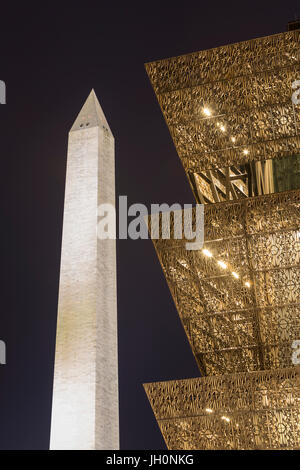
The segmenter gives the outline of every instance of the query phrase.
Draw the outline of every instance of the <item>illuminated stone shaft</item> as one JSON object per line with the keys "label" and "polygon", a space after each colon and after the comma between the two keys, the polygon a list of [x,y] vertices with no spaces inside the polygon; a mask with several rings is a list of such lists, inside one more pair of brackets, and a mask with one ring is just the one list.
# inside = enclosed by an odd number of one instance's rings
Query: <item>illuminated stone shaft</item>
{"label": "illuminated stone shaft", "polygon": [[118,390],[117,323],[116,281],[116,257],[115,240],[99,240],[97,236],[97,208],[102,203],[115,204],[114,139],[95,94],[93,90],[77,118],[69,135],[62,246],[54,381],[50,449],[119,449]]}

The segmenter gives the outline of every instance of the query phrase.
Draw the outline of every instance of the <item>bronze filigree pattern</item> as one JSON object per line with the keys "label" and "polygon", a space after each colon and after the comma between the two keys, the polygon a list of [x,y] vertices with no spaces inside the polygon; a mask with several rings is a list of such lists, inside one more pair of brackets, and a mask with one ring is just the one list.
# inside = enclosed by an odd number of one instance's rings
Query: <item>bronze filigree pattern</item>
{"label": "bronze filigree pattern", "polygon": [[[213,257],[207,258],[202,251],[187,251],[185,247],[186,240],[153,240],[167,281],[194,354],[203,375],[216,375],[236,372],[287,367],[291,366],[291,343],[300,337],[299,307],[300,303],[300,279],[299,272],[300,250],[300,190],[245,199],[236,202],[205,205],[205,241],[204,248],[209,250]],[[227,269],[220,268],[218,261],[226,263]],[[233,277],[232,272],[236,272],[240,278]],[[246,281],[250,283],[250,287],[245,286]]]}
{"label": "bronze filigree pattern", "polygon": [[146,384],[145,389],[166,443],[169,449],[300,449],[300,390],[297,369],[292,362],[292,342],[300,338],[299,308],[300,304],[300,191],[299,186],[300,106],[292,101],[292,83],[300,77],[299,29],[289,32],[150,63],[146,68],[179,155],[195,195],[196,201],[205,204],[204,250],[186,251],[185,239],[175,239],[178,219],[171,213],[171,239],[158,238],[153,241],[177,309],[203,378]]}
{"label": "bronze filigree pattern", "polygon": [[[186,172],[195,172],[245,163],[251,160],[263,160],[294,155],[300,147],[300,108],[292,103],[292,82],[299,78],[300,62],[299,30],[261,38],[146,64],[146,68],[179,155]],[[203,115],[203,108],[210,108],[210,116]]]}
{"label": "bronze filigree pattern", "polygon": [[287,368],[272,371],[243,373],[218,377],[209,377],[147,384],[144,386],[149,400],[166,443],[169,449],[189,450],[200,449],[206,450],[227,449],[253,450],[258,449],[296,449],[300,447],[300,379],[295,368]]}

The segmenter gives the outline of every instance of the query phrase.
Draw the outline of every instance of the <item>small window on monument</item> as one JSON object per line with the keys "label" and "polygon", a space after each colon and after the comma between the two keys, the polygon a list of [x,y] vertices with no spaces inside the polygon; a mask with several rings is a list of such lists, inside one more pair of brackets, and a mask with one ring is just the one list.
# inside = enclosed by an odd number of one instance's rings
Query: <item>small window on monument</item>
{"label": "small window on monument", "polygon": [[86,123],[86,127],[87,126],[91,123],[87,122],[89,123]]}
{"label": "small window on monument", "polygon": [[80,124],[80,127],[83,127],[83,124]]}

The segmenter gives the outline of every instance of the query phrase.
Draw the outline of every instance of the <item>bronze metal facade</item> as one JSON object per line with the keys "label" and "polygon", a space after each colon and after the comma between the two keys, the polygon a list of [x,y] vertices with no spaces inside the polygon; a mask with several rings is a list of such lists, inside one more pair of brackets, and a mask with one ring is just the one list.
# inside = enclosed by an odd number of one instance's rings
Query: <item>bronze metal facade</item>
{"label": "bronze metal facade", "polygon": [[[202,375],[216,375],[228,373],[287,367],[291,365],[291,342],[300,338],[299,304],[300,300],[300,281],[299,270],[300,248],[300,190],[275,194],[245,199],[235,202],[205,205],[205,237],[204,250],[208,250],[213,255],[209,258],[201,251],[186,250],[185,245],[186,240],[153,240],[168,284]],[[219,262],[227,264],[225,270]],[[232,272],[237,274],[239,278],[233,277]]]}
{"label": "bronze metal facade", "polygon": [[202,251],[186,251],[185,240],[153,240],[168,284],[200,371],[203,378],[144,385],[167,445],[171,449],[224,449],[300,448],[299,419],[300,407],[299,382],[292,361],[292,342],[300,339],[299,304],[300,285],[299,269],[300,247],[300,194],[299,173],[300,135],[300,105],[292,102],[293,84],[300,77],[300,30],[276,35],[151,63],[145,65],[197,202],[205,203],[205,243]]}
{"label": "bronze metal facade", "polygon": [[300,436],[300,379],[294,367],[280,370],[245,373],[215,377],[206,377],[198,379],[179,380],[145,385],[145,389],[166,443],[169,449],[191,450],[240,449],[248,450],[259,449],[290,449],[299,448]]}
{"label": "bronze metal facade", "polygon": [[[297,30],[204,51],[146,64],[146,68],[168,126],[179,156],[186,171],[198,171],[244,163],[254,160],[272,159],[296,154],[299,150],[299,130],[300,108],[293,105],[291,98],[292,92],[292,83],[299,77],[300,49],[299,40],[300,30]],[[209,116],[202,112],[206,108],[210,110]],[[245,148],[250,153],[244,154]],[[235,143],[230,138],[235,137]],[[221,124],[225,131],[220,128]]]}

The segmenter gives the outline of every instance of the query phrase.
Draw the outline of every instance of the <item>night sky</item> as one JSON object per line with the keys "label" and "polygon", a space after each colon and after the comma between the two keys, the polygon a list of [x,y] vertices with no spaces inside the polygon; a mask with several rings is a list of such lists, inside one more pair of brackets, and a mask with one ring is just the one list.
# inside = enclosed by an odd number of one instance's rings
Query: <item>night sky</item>
{"label": "night sky", "polygon": [[[0,80],[7,82],[7,105],[0,105],[1,207],[1,296],[0,339],[7,343],[7,365],[0,367],[0,449],[47,449],[49,445],[51,404],[64,193],[68,132],[90,91],[94,88],[116,140],[116,195],[128,195],[128,204],[139,202],[150,207],[151,203],[194,203],[194,199],[144,68],[146,62],[285,31],[287,22],[293,20],[300,11],[298,0],[277,2],[255,0],[239,2],[179,2],[123,2],[71,3],[31,8],[30,3],[7,6],[1,5],[1,30]],[[196,377],[199,373],[152,245],[151,240],[117,241],[118,277],[120,411],[121,449],[164,449],[165,446],[142,386],[144,382]]]}

